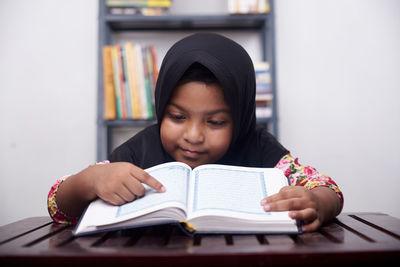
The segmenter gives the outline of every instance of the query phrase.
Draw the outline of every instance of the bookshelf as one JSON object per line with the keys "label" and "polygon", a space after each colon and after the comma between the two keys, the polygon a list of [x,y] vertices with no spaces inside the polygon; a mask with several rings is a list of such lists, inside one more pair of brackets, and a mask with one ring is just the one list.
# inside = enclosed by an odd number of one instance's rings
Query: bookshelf
{"label": "bookshelf", "polygon": [[[236,33],[255,32],[260,36],[260,60],[266,61],[270,62],[271,85],[273,97],[271,101],[272,115],[267,118],[257,118],[257,123],[264,125],[277,137],[278,133],[277,99],[276,93],[274,19],[274,1],[270,0],[270,12],[267,14],[248,14],[232,15],[228,14],[216,15],[172,15],[153,16],[131,15],[117,15],[107,14],[107,9],[105,4],[105,0],[99,0],[99,17],[98,21],[99,25],[98,58],[98,87],[97,124],[97,160],[105,160],[113,148],[112,142],[115,129],[132,127],[139,128],[143,128],[157,122],[154,120],[104,120],[103,116],[104,112],[104,96],[102,56],[102,46],[113,44],[113,35],[134,32],[141,34],[165,32],[172,33],[180,32],[213,31],[231,31]],[[163,57],[158,55],[159,65]]]}

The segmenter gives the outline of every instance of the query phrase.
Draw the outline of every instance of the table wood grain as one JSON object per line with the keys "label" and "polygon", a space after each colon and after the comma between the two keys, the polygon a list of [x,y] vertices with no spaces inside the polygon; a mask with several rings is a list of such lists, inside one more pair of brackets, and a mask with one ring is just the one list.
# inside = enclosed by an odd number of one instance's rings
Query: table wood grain
{"label": "table wood grain", "polygon": [[383,266],[397,264],[400,259],[400,219],[379,213],[344,213],[322,227],[316,232],[299,235],[203,235],[187,236],[174,226],[132,229],[78,237],[72,235],[72,227],[53,223],[49,217],[32,217],[0,227],[0,266],[24,265],[35,266],[108,266],[209,266],[312,266],[349,264],[354,265],[379,264]]}

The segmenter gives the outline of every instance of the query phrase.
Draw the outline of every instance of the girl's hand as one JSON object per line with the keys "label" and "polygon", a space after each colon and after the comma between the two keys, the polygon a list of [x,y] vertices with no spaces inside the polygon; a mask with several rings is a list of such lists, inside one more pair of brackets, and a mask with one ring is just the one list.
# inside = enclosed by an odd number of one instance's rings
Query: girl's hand
{"label": "girl's hand", "polygon": [[266,198],[261,201],[261,205],[263,206],[265,211],[289,211],[289,215],[292,219],[296,219],[302,221],[302,228],[303,232],[308,232],[317,230],[321,225],[324,221],[322,217],[322,212],[320,212],[319,202],[318,195],[312,191],[316,189],[310,190],[305,188],[301,186],[286,186],[281,189],[279,193],[270,196]]}
{"label": "girl's hand", "polygon": [[165,192],[165,187],[157,180],[142,169],[130,163],[124,162],[118,162],[107,164],[91,166],[82,172],[88,172],[87,174],[91,181],[92,192],[105,201],[114,205],[121,205],[127,202],[133,201],[135,199],[144,195],[146,191],[142,183],[143,183],[160,192]]}

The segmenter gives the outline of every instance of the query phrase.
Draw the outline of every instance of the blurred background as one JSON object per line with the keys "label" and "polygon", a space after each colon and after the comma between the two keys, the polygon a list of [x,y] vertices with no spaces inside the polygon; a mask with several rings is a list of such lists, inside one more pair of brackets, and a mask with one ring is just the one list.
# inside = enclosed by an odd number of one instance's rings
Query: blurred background
{"label": "blurred background", "polygon": [[[276,76],[280,142],[303,164],[308,164],[332,177],[343,191],[345,199],[344,212],[382,212],[400,218],[400,196],[398,192],[400,156],[400,104],[400,0],[276,0],[275,5]],[[96,161],[98,6],[98,0],[75,0],[0,0],[0,226],[26,217],[47,215],[46,197],[49,189],[59,177],[77,172]],[[227,14],[227,0],[173,0],[170,10],[170,14]],[[256,57],[258,52],[251,45],[257,37],[235,35],[248,43],[248,53]],[[168,42],[176,42],[179,37],[169,37]]]}

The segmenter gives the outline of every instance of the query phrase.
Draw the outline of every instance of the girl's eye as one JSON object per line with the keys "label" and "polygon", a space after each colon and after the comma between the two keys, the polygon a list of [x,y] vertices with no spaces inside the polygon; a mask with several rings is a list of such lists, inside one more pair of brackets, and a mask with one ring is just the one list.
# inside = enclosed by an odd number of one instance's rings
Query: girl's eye
{"label": "girl's eye", "polygon": [[168,117],[172,119],[173,120],[180,121],[185,119],[185,116],[181,115],[174,114],[168,113]]}
{"label": "girl's eye", "polygon": [[213,126],[222,126],[227,122],[225,121],[211,120],[210,120],[207,122]]}

